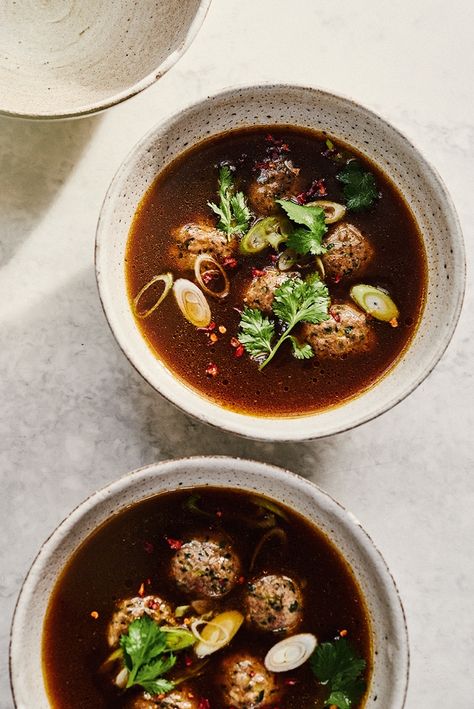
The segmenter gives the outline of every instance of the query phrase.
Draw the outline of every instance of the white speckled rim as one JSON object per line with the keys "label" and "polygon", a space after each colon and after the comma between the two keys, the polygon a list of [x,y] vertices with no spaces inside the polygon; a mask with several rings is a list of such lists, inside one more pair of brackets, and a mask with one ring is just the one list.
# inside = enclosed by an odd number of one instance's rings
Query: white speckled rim
{"label": "white speckled rim", "polygon": [[[460,225],[451,198],[437,173],[403,135],[375,113],[348,98],[310,87],[269,84],[229,89],[190,106],[164,121],[145,136],[126,159],[117,173],[105,198],[98,225],[96,243],[96,272],[100,296],[108,322],[125,355],[148,382],[171,402],[202,421],[247,437],[268,440],[301,440],[322,437],[345,431],[372,419],[390,409],[414,390],[430,373],[444,352],[454,332],[461,310],[465,284],[465,252]],[[423,232],[428,265],[428,289],[425,308],[418,330],[410,345],[389,372],[371,388],[340,406],[319,413],[290,418],[282,417],[256,417],[225,409],[202,396],[177,378],[149,349],[135,324],[127,299],[124,269],[124,256],[130,223],[140,200],[158,172],[188,146],[214,134],[237,127],[273,123],[296,124],[323,130],[361,150],[387,174],[405,196]]]}
{"label": "white speckled rim", "polygon": [[191,458],[158,463],[136,470],[92,495],[69,515],[43,545],[25,580],[18,599],[11,630],[10,653],[10,677],[15,706],[19,709],[31,709],[33,697],[35,709],[46,709],[50,706],[45,691],[41,660],[42,625],[51,592],[65,563],[89,534],[112,515],[132,504],[159,493],[205,485],[236,488],[263,494],[290,506],[324,531],[348,561],[364,595],[371,618],[374,662],[366,706],[384,709],[402,709],[405,703],[409,672],[409,648],[405,616],[396,585],[381,554],[355,517],[316,485],[293,473],[264,463],[216,456]]}
{"label": "white speckled rim", "polygon": [[63,110],[59,112],[42,112],[6,110],[0,105],[0,115],[31,120],[59,120],[79,118],[101,112],[134,96],[150,86],[162,77],[171,69],[190,47],[201,27],[208,12],[212,0],[200,0],[199,5],[192,21],[189,26],[184,37],[179,46],[167,56],[165,60],[140,80],[123,90],[104,100],[94,102],[73,110]]}

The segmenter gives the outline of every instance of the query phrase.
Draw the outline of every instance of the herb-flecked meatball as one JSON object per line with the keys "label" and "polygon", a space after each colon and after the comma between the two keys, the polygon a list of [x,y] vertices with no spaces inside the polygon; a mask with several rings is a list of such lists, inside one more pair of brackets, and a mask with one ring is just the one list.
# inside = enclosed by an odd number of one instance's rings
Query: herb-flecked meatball
{"label": "herb-flecked meatball", "polygon": [[140,694],[132,698],[127,705],[127,709],[199,709],[200,705],[200,701],[198,696],[192,689],[184,687],[180,687],[163,696],[157,697],[153,697],[146,692]]}
{"label": "herb-flecked meatball", "polygon": [[343,222],[339,224],[327,234],[323,242],[328,250],[322,257],[323,262],[327,276],[333,280],[338,281],[348,276],[361,276],[374,257],[374,249],[369,239],[358,229],[353,224]]}
{"label": "herb-flecked meatball", "polygon": [[218,677],[218,682],[220,686],[225,707],[231,707],[235,709],[259,709],[265,707],[275,707],[282,697],[282,686],[277,676],[268,671],[261,660],[247,653],[238,653],[226,657],[222,660]]}
{"label": "herb-flecked meatball", "polygon": [[282,632],[292,631],[301,623],[303,611],[303,601],[301,592],[297,583],[289,577],[282,575],[272,574],[262,576],[248,583],[245,598],[246,620],[252,625],[261,631]]}
{"label": "herb-flecked meatball", "polygon": [[192,270],[197,256],[203,253],[209,254],[222,264],[225,264],[226,259],[233,258],[237,252],[238,246],[238,240],[234,237],[229,239],[225,233],[206,223],[189,223],[172,231],[172,236],[175,242],[172,247],[172,254],[176,261],[176,265],[185,270]]}
{"label": "herb-flecked meatball", "polygon": [[282,272],[275,268],[265,268],[261,274],[255,276],[249,285],[244,296],[244,302],[246,306],[260,310],[265,313],[271,313],[275,292],[287,279],[296,277],[299,274],[295,272]]}
{"label": "herb-flecked meatball", "polygon": [[241,573],[241,564],[230,540],[226,535],[218,533],[210,533],[197,536],[183,543],[180,549],[176,551],[171,561],[170,572],[179,589],[189,595],[199,598],[220,598],[229,593],[236,585]]}
{"label": "herb-flecked meatball", "polygon": [[350,303],[340,303],[331,305],[329,319],[319,324],[313,324],[305,323],[302,328],[301,335],[311,346],[316,356],[322,358],[336,358],[368,352],[376,345],[376,335],[372,324],[365,313]]}
{"label": "herb-flecked meatball", "polygon": [[135,620],[146,614],[155,621],[161,624],[176,624],[171,606],[159,596],[149,595],[150,596],[126,598],[120,601],[116,604],[116,608],[108,625],[107,630],[107,641],[110,647],[118,646],[121,635],[127,633],[129,625]]}
{"label": "herb-flecked meatball", "polygon": [[248,196],[250,204],[255,211],[260,215],[271,215],[278,211],[278,205],[275,204],[275,200],[281,198],[287,198],[297,193],[300,181],[299,174],[300,170],[293,165],[292,161],[283,154],[273,159],[267,159],[261,163],[257,177],[254,181],[250,183],[248,190]]}

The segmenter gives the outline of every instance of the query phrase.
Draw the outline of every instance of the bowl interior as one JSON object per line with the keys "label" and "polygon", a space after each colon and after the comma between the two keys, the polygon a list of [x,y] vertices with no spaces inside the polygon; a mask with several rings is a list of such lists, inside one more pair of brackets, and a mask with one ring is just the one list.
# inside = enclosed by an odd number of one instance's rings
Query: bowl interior
{"label": "bowl interior", "polygon": [[173,64],[194,35],[211,0],[123,0],[119,2],[105,2],[62,0],[27,0],[23,2],[5,2],[0,10],[0,43],[3,49],[0,59],[0,111],[17,115],[42,116],[58,116],[75,115],[105,107],[135,93],[161,75]]}
{"label": "bowl interior", "polygon": [[401,709],[404,703],[408,674],[408,647],[404,615],[394,582],[381,556],[356,519],[317,487],[296,475],[261,463],[216,457],[179,460],[150,466],[120,480],[90,498],[72,513],[43,546],[26,580],[18,602],[12,630],[11,653],[11,676],[16,706],[23,709],[31,706],[31,697],[35,698],[35,709],[45,709],[49,706],[45,691],[41,665],[41,641],[43,620],[50,595],[56,580],[66,561],[88,535],[111,515],[131,504],[157,493],[199,485],[225,486],[260,492],[288,505],[319,526],[334,542],[351,566],[366,599],[372,623],[374,666],[367,706],[372,706],[376,696],[379,705],[387,709]]}
{"label": "bowl interior", "polygon": [[[319,90],[287,86],[264,86],[229,91],[195,105],[156,128],[140,143],[125,162],[114,180],[104,203],[97,235],[97,273],[100,292],[106,314],[117,340],[133,364],[155,388],[188,412],[208,422],[248,436],[271,439],[302,439],[326,435],[352,427],[379,414],[407,395],[429,372],[442,354],[452,334],[459,314],[464,286],[464,252],[458,221],[446,190],[432,169],[412,145],[390,125],[357,103]],[[293,424],[283,418],[257,418],[225,410],[209,401],[176,379],[149,349],[136,326],[127,299],[124,268],[124,254],[130,225],[139,201],[160,170],[187,147],[214,134],[244,125],[292,124],[326,131],[332,136],[343,140],[363,152],[389,176],[405,197],[423,233],[428,265],[428,292],[422,320],[411,345],[391,371],[372,389],[339,407],[313,415],[300,416]]]}

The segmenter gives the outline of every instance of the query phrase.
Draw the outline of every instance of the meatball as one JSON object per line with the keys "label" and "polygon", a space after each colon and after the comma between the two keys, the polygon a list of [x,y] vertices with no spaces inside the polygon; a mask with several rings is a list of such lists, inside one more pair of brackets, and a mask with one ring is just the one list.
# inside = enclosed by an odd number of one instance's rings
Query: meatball
{"label": "meatball", "polygon": [[334,281],[350,275],[362,275],[373,258],[374,254],[374,249],[368,238],[358,229],[354,225],[347,223],[341,223],[324,238],[324,245],[329,250],[321,257],[327,274]]}
{"label": "meatball", "polygon": [[245,599],[246,620],[260,630],[277,632],[292,631],[298,626],[302,619],[303,610],[302,595],[298,586],[291,578],[281,575],[265,575],[248,583]]}
{"label": "meatball", "polygon": [[127,709],[199,709],[200,703],[199,699],[195,693],[189,688],[182,687],[179,689],[174,690],[160,698],[153,698],[146,692],[134,697],[127,705]]}
{"label": "meatball", "polygon": [[261,165],[260,171],[256,179],[249,185],[248,192],[249,201],[254,210],[259,214],[264,215],[270,215],[278,211],[278,205],[275,204],[275,200],[279,198],[288,198],[297,193],[300,181],[299,174],[299,169],[294,166],[292,162],[283,156],[280,156],[274,160],[267,159]]}
{"label": "meatball", "polygon": [[234,236],[229,240],[226,234],[210,225],[203,223],[189,223],[172,231],[172,236],[176,243],[172,247],[172,255],[176,260],[178,266],[185,270],[192,270],[197,256],[202,253],[206,253],[211,255],[222,264],[226,259],[234,257],[238,247],[238,241]]}
{"label": "meatball", "polygon": [[280,701],[282,693],[282,687],[276,676],[266,669],[262,661],[252,655],[239,653],[225,657],[221,663],[218,681],[220,686],[225,706],[232,707],[236,709],[251,709],[263,707],[274,706]]}
{"label": "meatball", "polygon": [[305,323],[302,328],[301,335],[311,346],[316,356],[323,358],[343,357],[368,352],[373,348],[376,342],[376,337],[373,327],[365,313],[350,303],[332,304],[330,311],[330,319],[319,324],[313,324]]}
{"label": "meatball", "polygon": [[228,537],[222,534],[215,533],[198,536],[184,543],[174,555],[171,561],[170,572],[178,587],[186,594],[200,598],[220,598],[229,593],[236,585],[241,573],[240,561]]}
{"label": "meatball", "polygon": [[165,601],[157,596],[150,595],[143,597],[135,597],[124,599],[116,604],[116,608],[108,625],[107,630],[107,641],[110,647],[114,647],[119,644],[120,636],[126,633],[130,624],[135,620],[146,614],[159,623],[174,624],[175,622],[173,612],[171,606]]}
{"label": "meatball", "polygon": [[293,278],[299,275],[295,272],[282,272],[275,268],[270,267],[264,270],[262,275],[255,276],[248,287],[244,297],[244,302],[248,307],[258,309],[266,313],[271,313],[272,306],[276,289],[289,278]]}

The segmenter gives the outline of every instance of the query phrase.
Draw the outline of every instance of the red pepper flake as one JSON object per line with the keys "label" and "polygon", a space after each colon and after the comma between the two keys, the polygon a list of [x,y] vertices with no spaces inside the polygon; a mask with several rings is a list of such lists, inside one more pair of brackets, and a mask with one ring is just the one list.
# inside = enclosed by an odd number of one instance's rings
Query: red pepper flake
{"label": "red pepper flake", "polygon": [[243,355],[245,351],[244,345],[240,344],[239,345],[235,350],[235,354],[234,352],[236,358],[241,358]]}
{"label": "red pepper flake", "polygon": [[329,310],[330,314],[335,321],[339,323],[341,322],[340,314],[333,308],[331,307]]}
{"label": "red pepper flake", "polygon": [[324,178],[320,179],[314,180],[309,189],[297,195],[295,199],[298,204],[303,205],[313,200],[317,197],[322,197],[327,196],[327,190],[325,184]]}
{"label": "red pepper flake", "polygon": [[288,678],[284,680],[284,684],[288,686],[293,686],[297,684],[298,682],[298,680],[293,678]]}
{"label": "red pepper flake", "polygon": [[217,342],[219,338],[218,337],[215,333],[211,333],[209,338],[212,343],[213,343]]}
{"label": "red pepper flake", "polygon": [[210,270],[208,271],[207,271],[202,274],[202,278],[203,282],[207,285],[208,284],[212,281],[218,279],[220,274],[217,270]]}
{"label": "red pepper flake", "polygon": [[208,326],[198,328],[198,330],[209,333],[213,331],[216,327],[216,323],[213,321],[211,321]]}
{"label": "red pepper flake", "polygon": [[149,599],[146,604],[147,608],[151,609],[152,610],[156,610],[158,607],[158,605],[154,599]]}
{"label": "red pepper flake", "polygon": [[221,518],[223,516],[223,512],[221,510],[217,510],[216,512],[216,516],[219,518]]}
{"label": "red pepper flake", "polygon": [[235,337],[232,337],[230,341],[230,345],[234,348],[238,348],[241,344],[239,340]]}
{"label": "red pepper flake", "polygon": [[95,620],[97,620],[99,617],[99,613],[96,611],[92,611],[90,614],[91,617]]}
{"label": "red pepper flake", "polygon": [[145,541],[143,545],[144,549],[147,554],[152,554],[154,551],[154,547],[153,543],[149,541]]}
{"label": "red pepper flake", "polygon": [[211,709],[210,701],[206,698],[204,698],[199,701],[198,709]]}
{"label": "red pepper flake", "polygon": [[170,548],[174,550],[179,550],[182,548],[183,544],[184,543],[180,540],[172,538],[166,537],[165,538]]}
{"label": "red pepper flake", "polygon": [[389,322],[390,326],[394,328],[398,327],[398,321],[396,317],[393,317]]}
{"label": "red pepper flake", "polygon": [[217,365],[213,363],[209,363],[209,365],[207,366],[205,371],[207,376],[214,377],[218,376],[218,370],[219,372]]}
{"label": "red pepper flake", "polygon": [[342,277],[342,274],[336,274],[333,279],[334,283],[337,284],[341,281]]}
{"label": "red pepper flake", "polygon": [[142,583],[138,591],[138,593],[137,595],[141,598],[143,598],[145,594],[145,585],[142,581]]}
{"label": "red pepper flake", "polygon": [[340,637],[345,637],[349,634],[348,633],[347,629],[344,629],[339,632]]}
{"label": "red pepper flake", "polygon": [[243,585],[245,582],[245,578],[244,576],[240,576],[237,582],[239,585]]}
{"label": "red pepper flake", "polygon": [[227,332],[227,328],[223,325],[222,325],[218,327],[218,329],[220,334],[225,334]]}
{"label": "red pepper flake", "polygon": [[266,271],[261,269],[258,269],[254,267],[252,267],[252,277],[255,278],[263,276],[266,274]]}
{"label": "red pepper flake", "polygon": [[223,259],[222,265],[224,269],[233,269],[237,267],[239,262],[238,261],[238,260],[233,257],[227,257]]}
{"label": "red pepper flake", "polygon": [[190,667],[193,663],[193,659],[191,655],[187,654],[185,657],[184,661],[186,667]]}

